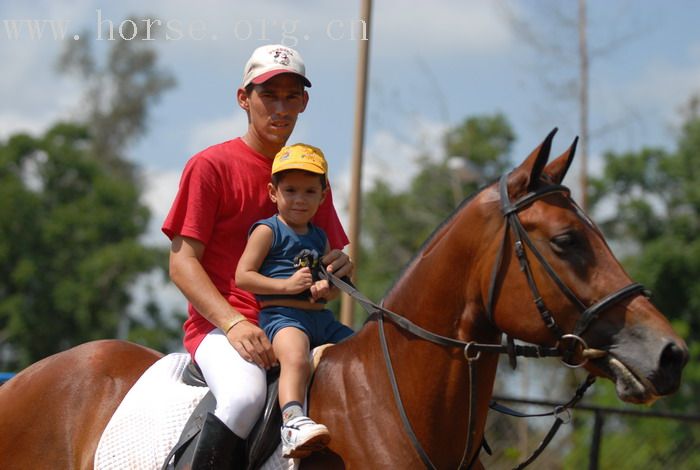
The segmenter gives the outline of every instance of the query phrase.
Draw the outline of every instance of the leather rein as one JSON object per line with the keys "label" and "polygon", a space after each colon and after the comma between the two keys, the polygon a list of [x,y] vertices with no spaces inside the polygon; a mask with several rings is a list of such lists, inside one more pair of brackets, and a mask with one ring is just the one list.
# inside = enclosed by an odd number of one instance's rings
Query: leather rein
{"label": "leather rein", "polygon": [[[589,348],[581,336],[602,311],[631,296],[648,293],[641,284],[633,283],[614,292],[587,307],[562,280],[534,245],[518,217],[518,212],[540,198],[555,192],[570,194],[569,188],[559,184],[549,185],[528,193],[512,202],[507,189],[507,173],[500,178],[499,187],[502,214],[505,220],[502,242],[492,270],[486,310],[489,320],[495,325],[492,312],[501,265],[510,229],[514,237],[513,248],[532,294],[534,302],[545,324],[557,340],[554,347],[516,344],[510,336],[506,335],[506,344],[486,344],[464,341],[436,334],[417,325],[401,315],[374,303],[360,292],[350,283],[338,278],[320,266],[320,278],[327,280],[357,301],[369,314],[367,321],[377,320],[380,342],[395,402],[406,433],[426,468],[436,469],[414,432],[407,415],[399,391],[384,331],[385,318],[404,330],[420,338],[445,347],[463,348],[468,367],[470,387],[468,413],[468,431],[463,455],[458,469],[471,468],[476,460],[482,445],[490,454],[490,450],[484,440],[474,452],[474,443],[476,432],[476,384],[474,378],[474,370],[482,352],[508,355],[511,367],[515,368],[517,356],[534,358],[551,357],[562,357],[562,362],[569,367],[581,367],[591,358],[604,357],[608,352]],[[571,334],[565,334],[547,308],[538,290],[524,247],[528,247],[548,275],[568,299],[582,312]],[[585,392],[596,379],[590,375],[579,387],[570,401],[555,408],[552,412],[536,414],[523,414],[492,401],[489,406],[494,410],[516,417],[555,416],[555,421],[550,430],[533,454],[516,468],[523,469],[539,456],[563,423],[567,422],[569,412],[580,400]],[[578,213],[599,233],[599,232],[573,200],[569,199]],[[583,358],[582,362],[574,364],[571,360],[578,350]],[[569,342],[569,348],[562,353],[560,346],[564,347]]]}

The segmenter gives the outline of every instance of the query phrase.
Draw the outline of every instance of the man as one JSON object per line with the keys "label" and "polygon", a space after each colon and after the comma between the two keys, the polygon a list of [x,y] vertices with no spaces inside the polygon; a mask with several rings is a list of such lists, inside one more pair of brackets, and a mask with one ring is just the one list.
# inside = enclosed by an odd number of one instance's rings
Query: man
{"label": "man", "polygon": [[[193,463],[195,468],[230,468],[233,452],[220,450],[242,447],[263,406],[266,392],[265,370],[277,362],[269,341],[257,324],[258,304],[253,294],[239,289],[235,283],[235,270],[246,243],[248,230],[255,221],[272,216],[277,210],[266,194],[273,157],[285,145],[295,126],[298,115],[305,110],[309,97],[305,87],[310,87],[303,60],[297,51],[280,45],[267,45],[256,49],[245,66],[242,85],[237,91],[237,103],[248,115],[248,129],[243,137],[212,146],[191,158],[183,172],[178,193],[162,229],[171,240],[170,277],[189,301],[184,341],[185,347],[199,366],[217,402],[215,413],[208,416],[197,445]],[[349,275],[353,267],[347,256],[340,251],[348,242],[332,203],[330,192],[313,221],[327,233],[331,250],[322,260],[338,276]],[[321,298],[329,294],[328,287],[315,291],[315,297]]]}

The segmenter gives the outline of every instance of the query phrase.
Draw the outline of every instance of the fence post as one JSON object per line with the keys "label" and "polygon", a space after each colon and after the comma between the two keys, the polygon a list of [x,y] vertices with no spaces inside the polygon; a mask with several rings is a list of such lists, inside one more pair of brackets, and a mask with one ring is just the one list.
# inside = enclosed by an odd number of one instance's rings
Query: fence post
{"label": "fence post", "polygon": [[604,414],[599,410],[595,410],[594,415],[594,422],[589,455],[589,470],[598,470],[599,466],[600,452],[600,445],[602,437],[604,421]]}

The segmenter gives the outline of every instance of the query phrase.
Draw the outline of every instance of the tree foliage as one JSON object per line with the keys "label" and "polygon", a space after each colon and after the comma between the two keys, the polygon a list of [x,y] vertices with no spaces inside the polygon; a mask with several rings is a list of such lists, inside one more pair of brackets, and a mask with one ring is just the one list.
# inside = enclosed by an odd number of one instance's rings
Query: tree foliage
{"label": "tree foliage", "polygon": [[[57,63],[59,71],[76,75],[82,79],[85,89],[82,114],[92,137],[89,144],[94,152],[114,171],[134,177],[132,164],[124,158],[124,153],[133,142],[147,133],[148,115],[149,109],[158,101],[163,93],[175,85],[175,79],[170,73],[158,67],[157,54],[146,39],[148,32],[145,27],[136,30],[134,39],[109,41],[111,46],[107,54],[107,60],[102,63],[97,60],[90,41],[71,41]],[[132,24],[140,24],[139,18],[130,18]]]}
{"label": "tree foliage", "polygon": [[[130,143],[143,134],[149,107],[173,82],[171,76],[157,67],[155,52],[138,41],[114,41],[106,63],[98,66],[85,41],[72,42],[61,63],[63,70],[79,70],[87,85],[82,119],[75,122],[59,122],[39,137],[17,134],[0,143],[0,255],[0,343],[3,347],[0,367],[8,369],[22,367],[41,358],[76,344],[97,338],[114,337],[125,322],[133,324],[131,333],[151,346],[160,347],[173,336],[156,305],[149,301],[145,314],[130,319],[128,309],[132,300],[131,287],[139,275],[166,266],[165,251],[143,245],[139,238],[146,231],[150,213],[141,201],[141,184],[135,166],[123,155]],[[159,326],[158,334],[148,334],[148,326]]]}
{"label": "tree foliage", "polygon": [[373,299],[380,298],[428,237],[450,214],[466,195],[473,193],[484,182],[495,177],[509,166],[511,146],[515,138],[509,123],[503,115],[470,117],[446,133],[443,142],[446,158],[438,161],[428,155],[417,155],[419,170],[406,190],[394,190],[388,181],[380,179],[374,182],[374,187],[365,193],[363,203],[363,234],[359,276],[361,289]]}

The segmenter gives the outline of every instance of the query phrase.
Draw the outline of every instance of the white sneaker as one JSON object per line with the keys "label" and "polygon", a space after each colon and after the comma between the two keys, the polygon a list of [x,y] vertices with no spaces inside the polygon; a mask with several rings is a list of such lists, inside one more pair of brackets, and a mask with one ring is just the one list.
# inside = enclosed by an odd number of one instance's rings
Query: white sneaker
{"label": "white sneaker", "polygon": [[283,445],[283,457],[288,458],[303,458],[309,455],[313,452],[320,450],[326,447],[330,441],[330,434],[326,426],[317,423],[305,416],[301,416],[291,419],[281,427],[281,437]]}

